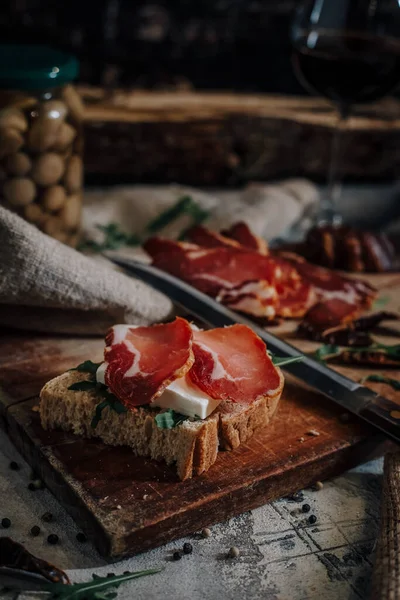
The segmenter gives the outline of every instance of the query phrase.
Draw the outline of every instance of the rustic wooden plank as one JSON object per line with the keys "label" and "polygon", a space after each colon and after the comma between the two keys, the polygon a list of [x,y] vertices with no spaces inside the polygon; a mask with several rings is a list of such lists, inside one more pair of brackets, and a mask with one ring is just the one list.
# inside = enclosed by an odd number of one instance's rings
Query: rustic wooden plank
{"label": "rustic wooden plank", "polygon": [[[179,182],[188,184],[223,185],[247,181],[299,175],[326,179],[326,168],[329,158],[332,135],[338,116],[330,103],[320,98],[250,94],[191,92],[150,92],[81,88],[81,93],[86,103],[85,128],[85,168],[88,175],[123,177],[127,180],[142,182]],[[376,104],[357,108],[348,123],[343,144],[346,154],[342,162],[343,176],[360,179],[397,177],[400,165],[399,155],[396,151],[400,141],[399,101],[391,99]]]}
{"label": "rustic wooden plank", "polygon": [[[317,480],[325,479],[381,453],[384,448],[383,438],[357,421],[343,423],[339,418],[340,410],[325,398],[293,383],[288,383],[278,413],[271,424],[234,452],[221,452],[214,466],[205,475],[180,483],[172,468],[150,460],[134,457],[128,447],[112,448],[94,440],[84,440],[63,432],[45,432],[41,427],[38,413],[31,410],[38,400],[34,399],[11,406],[6,414],[8,434],[16,446],[104,556],[114,558],[144,551],[245,511],[310,485]],[[319,432],[318,436],[307,434],[311,429]]]}
{"label": "rustic wooden plank", "polygon": [[50,379],[85,360],[89,357],[96,361],[100,361],[103,355],[104,343],[102,338],[66,337],[41,334],[27,334],[19,332],[1,334],[0,355],[0,413],[4,407],[24,399],[37,395],[45,383]]}

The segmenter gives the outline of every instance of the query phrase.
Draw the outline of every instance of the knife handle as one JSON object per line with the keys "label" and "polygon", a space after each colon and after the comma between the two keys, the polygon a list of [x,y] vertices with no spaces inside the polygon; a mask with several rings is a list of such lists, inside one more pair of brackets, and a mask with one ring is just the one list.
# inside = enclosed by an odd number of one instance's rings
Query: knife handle
{"label": "knife handle", "polygon": [[377,397],[359,412],[360,416],[366,419],[373,425],[377,427],[392,437],[395,441],[400,442],[400,405],[381,396],[375,396]]}
{"label": "knife handle", "polygon": [[372,580],[372,587],[371,600],[400,600],[400,565],[399,558],[400,532],[400,453],[390,453],[385,455],[383,488],[381,506],[381,520],[376,552],[376,557]]}

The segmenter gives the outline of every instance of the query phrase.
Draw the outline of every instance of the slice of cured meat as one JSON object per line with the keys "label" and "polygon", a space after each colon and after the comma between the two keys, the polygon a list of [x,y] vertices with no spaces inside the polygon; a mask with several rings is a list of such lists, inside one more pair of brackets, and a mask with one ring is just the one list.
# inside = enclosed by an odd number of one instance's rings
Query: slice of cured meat
{"label": "slice of cured meat", "polygon": [[244,247],[255,250],[261,254],[266,255],[269,253],[268,244],[264,239],[254,234],[246,223],[242,222],[234,223],[228,230],[223,230],[221,233],[225,236],[240,243]]}
{"label": "slice of cured meat", "polygon": [[188,322],[181,318],[176,318],[174,322],[147,327],[131,327],[124,325],[117,325],[111,328],[107,335],[104,356],[106,366],[104,379],[111,392],[128,408],[150,403],[152,399],[158,396],[171,382],[187,373],[193,364],[194,358],[192,350],[192,330]]}
{"label": "slice of cured meat", "polygon": [[175,242],[158,238],[150,238],[143,247],[152,256],[154,265],[188,282],[201,291],[240,311],[260,317],[271,319],[275,316],[277,301],[277,295],[275,284],[277,269],[276,263],[268,257],[241,248],[227,247],[219,247],[205,248],[194,244],[182,242]]}
{"label": "slice of cured meat", "polygon": [[266,344],[247,326],[237,324],[229,327],[212,329],[208,331],[195,331],[193,335],[193,349],[195,357],[195,362],[188,375],[192,382],[213,398],[248,404],[263,396],[274,396],[282,386],[282,376],[272,362],[266,351]]}
{"label": "slice of cured meat", "polygon": [[298,318],[303,316],[311,306],[315,303],[317,296],[313,286],[308,282],[301,278],[297,270],[289,262],[274,256],[273,259],[277,265],[276,288],[278,296],[277,315],[284,318]]}
{"label": "slice of cured meat", "polygon": [[202,247],[209,248],[221,247],[236,248],[241,248],[242,244],[219,233],[210,230],[200,225],[191,228],[186,232],[186,236],[189,241]]}
{"label": "slice of cured meat", "polygon": [[279,254],[279,257],[292,264],[301,277],[303,281],[307,282],[313,286],[319,300],[326,301],[333,299],[339,299],[350,304],[356,304],[361,307],[366,308],[370,306],[376,296],[376,290],[365,281],[345,277],[336,272],[312,264],[296,254],[283,252]]}

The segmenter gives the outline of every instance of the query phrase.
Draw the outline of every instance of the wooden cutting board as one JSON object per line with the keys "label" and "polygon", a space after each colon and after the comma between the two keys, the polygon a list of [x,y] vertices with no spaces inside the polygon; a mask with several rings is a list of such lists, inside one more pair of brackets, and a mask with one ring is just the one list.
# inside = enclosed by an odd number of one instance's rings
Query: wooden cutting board
{"label": "wooden cutting board", "polygon": [[[45,432],[41,427],[37,407],[39,390],[47,380],[88,358],[97,361],[102,357],[103,340],[95,338],[75,338],[2,332],[0,350],[0,409],[2,423],[16,446],[61,503],[95,544],[104,557],[117,558],[147,550],[290,493],[332,476],[382,453],[386,447],[383,437],[354,418],[345,422],[342,417],[343,412],[327,399],[288,378],[278,413],[271,424],[234,452],[220,452],[217,461],[207,474],[184,482],[178,481],[173,469],[149,460],[135,457],[127,447],[113,448],[94,440],[85,440],[63,432]],[[400,295],[400,276],[391,275],[372,278],[387,301],[385,308],[399,311]],[[379,392],[396,400],[396,394],[387,384],[370,384]],[[369,371],[359,368],[340,368],[357,381]],[[293,324],[286,324],[279,332],[293,343]],[[400,371],[390,370],[390,376],[399,379]],[[305,349],[309,350],[309,343],[297,343]],[[398,342],[394,334],[390,342]]]}

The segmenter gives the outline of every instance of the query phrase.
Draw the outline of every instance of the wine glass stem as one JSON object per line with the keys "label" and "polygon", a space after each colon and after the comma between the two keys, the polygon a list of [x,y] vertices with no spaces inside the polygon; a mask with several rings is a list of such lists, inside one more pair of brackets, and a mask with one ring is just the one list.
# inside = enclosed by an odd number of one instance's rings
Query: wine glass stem
{"label": "wine glass stem", "polygon": [[338,121],[333,132],[329,168],[328,172],[327,189],[321,200],[318,221],[318,225],[340,225],[342,222],[342,216],[337,210],[337,202],[341,194],[340,163],[343,134],[347,120],[347,114],[340,112]]}

